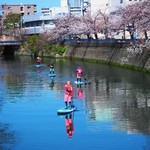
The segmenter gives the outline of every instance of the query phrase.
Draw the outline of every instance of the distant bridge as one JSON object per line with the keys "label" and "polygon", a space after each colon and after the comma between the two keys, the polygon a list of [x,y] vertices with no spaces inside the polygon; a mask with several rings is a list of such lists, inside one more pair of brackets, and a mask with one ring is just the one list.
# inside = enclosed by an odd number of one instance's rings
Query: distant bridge
{"label": "distant bridge", "polygon": [[21,44],[21,42],[16,40],[0,40],[0,46],[20,46]]}
{"label": "distant bridge", "polygon": [[0,39],[0,55],[6,55],[4,56],[8,55],[12,55],[13,57],[15,50],[16,52],[19,48],[21,44],[21,41],[12,39]]}

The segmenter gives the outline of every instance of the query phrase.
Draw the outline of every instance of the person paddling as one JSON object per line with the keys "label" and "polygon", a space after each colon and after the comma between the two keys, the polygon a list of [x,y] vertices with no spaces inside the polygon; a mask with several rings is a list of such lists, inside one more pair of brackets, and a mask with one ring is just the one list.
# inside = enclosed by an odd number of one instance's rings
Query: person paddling
{"label": "person paddling", "polygon": [[52,64],[49,65],[50,70],[50,74],[54,73],[53,74],[55,73],[54,65]]}
{"label": "person paddling", "polygon": [[70,107],[72,106],[72,99],[73,93],[73,89],[71,85],[71,82],[69,81],[67,81],[66,85],[64,87],[65,90],[64,95],[64,99],[66,107],[68,107],[68,102]]}
{"label": "person paddling", "polygon": [[37,63],[39,66],[41,62],[41,58],[39,57],[37,57]]}
{"label": "person paddling", "polygon": [[78,67],[76,71],[77,81],[77,82],[81,82],[81,79],[83,72],[81,67]]}

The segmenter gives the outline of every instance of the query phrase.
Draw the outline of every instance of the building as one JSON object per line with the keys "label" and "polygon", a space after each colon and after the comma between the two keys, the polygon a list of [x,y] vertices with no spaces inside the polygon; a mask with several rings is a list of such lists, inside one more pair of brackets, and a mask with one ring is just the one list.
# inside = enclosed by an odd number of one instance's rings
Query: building
{"label": "building", "polygon": [[41,11],[42,15],[47,16],[45,15],[56,16],[64,16],[69,14],[69,9],[68,0],[61,0],[61,7],[57,7],[47,8],[42,8]]}
{"label": "building", "polygon": [[38,34],[42,33],[47,32],[54,28],[55,27],[54,20],[56,19],[51,16],[35,15],[31,15],[29,16],[24,16],[22,21],[23,25],[22,32],[23,30],[24,34],[30,35],[34,34]]}
{"label": "building", "polygon": [[36,8],[36,4],[25,4],[11,5],[3,4],[1,5],[2,11],[2,15],[4,19],[6,16],[7,15],[10,13],[16,13],[21,14],[21,16],[35,15],[36,11],[37,12]]}
{"label": "building", "polygon": [[67,7],[54,7],[50,8],[42,8],[41,11],[42,15],[45,16],[57,16],[55,17],[60,16],[64,16],[69,14],[69,8]]}
{"label": "building", "polygon": [[110,0],[109,5],[109,11],[113,11],[119,6],[124,6],[138,2],[142,2],[144,0]]}
{"label": "building", "polygon": [[68,7],[69,5],[69,0],[61,0],[61,7]]}
{"label": "building", "polygon": [[89,0],[61,0],[61,5],[60,7],[44,8],[41,9],[41,13],[44,15],[48,15],[55,16],[61,15],[64,16],[70,14],[79,16],[83,15],[83,14],[87,9],[87,7],[88,9],[90,5]]}
{"label": "building", "polygon": [[41,11],[42,15],[47,16],[47,15],[52,16],[52,12],[50,8],[42,8]]}

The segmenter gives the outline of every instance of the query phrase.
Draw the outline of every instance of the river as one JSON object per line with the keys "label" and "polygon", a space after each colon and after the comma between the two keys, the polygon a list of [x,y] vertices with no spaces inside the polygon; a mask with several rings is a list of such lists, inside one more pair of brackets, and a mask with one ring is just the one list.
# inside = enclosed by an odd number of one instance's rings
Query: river
{"label": "river", "polygon": [[[62,150],[150,150],[150,75],[140,72],[133,71],[102,64],[71,60],[60,59],[44,58],[42,67],[36,67],[36,61],[34,58],[27,56],[16,56],[12,58],[1,58],[0,61],[0,139],[0,150],[49,150],[47,149]],[[73,98],[73,102],[77,109],[75,112],[67,115],[57,115],[57,110],[64,106],[64,86],[68,80],[72,83],[74,93]],[[82,67],[84,72],[82,80],[87,83],[78,88],[74,83],[76,77],[75,73],[78,66]],[[53,63],[55,67],[56,76],[53,83],[48,75],[49,71],[48,64],[50,64]],[[72,123],[70,127],[66,127],[66,122],[67,118]]]}

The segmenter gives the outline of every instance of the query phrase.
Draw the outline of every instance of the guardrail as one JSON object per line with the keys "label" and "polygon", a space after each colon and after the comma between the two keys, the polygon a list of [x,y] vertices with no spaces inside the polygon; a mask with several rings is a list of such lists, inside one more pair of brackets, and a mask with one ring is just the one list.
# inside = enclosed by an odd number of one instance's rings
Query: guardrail
{"label": "guardrail", "polygon": [[74,43],[78,42],[79,43],[116,43],[114,42],[119,43],[129,43],[134,40],[128,39],[65,39],[64,41],[68,43]]}

